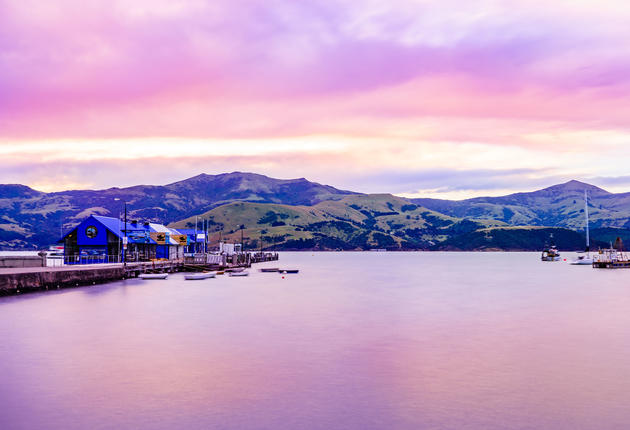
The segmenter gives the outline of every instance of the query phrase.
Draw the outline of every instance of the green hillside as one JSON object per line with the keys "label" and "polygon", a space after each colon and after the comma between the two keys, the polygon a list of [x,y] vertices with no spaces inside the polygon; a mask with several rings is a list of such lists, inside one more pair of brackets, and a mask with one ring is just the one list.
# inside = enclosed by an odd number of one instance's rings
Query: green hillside
{"label": "green hillside", "polygon": [[[218,207],[199,215],[199,219],[207,219],[210,225],[211,241],[215,242],[221,239],[240,242],[241,226],[246,248],[259,249],[262,241],[263,248],[294,249],[371,249],[375,248],[396,249],[427,249],[453,236],[492,226],[506,225],[501,222],[464,220],[444,215],[410,203],[405,199],[386,194],[371,195],[351,195],[335,201],[324,201],[312,206],[296,206],[242,202],[232,203]],[[175,228],[195,228],[195,216],[171,224]]]}
{"label": "green hillside", "polygon": [[[461,251],[483,250],[488,251],[502,250],[507,251],[539,251],[552,242],[561,250],[581,250],[585,248],[585,236],[573,230],[561,228],[527,227],[497,227],[484,229],[452,237],[443,242],[436,245],[431,249],[438,250]],[[606,243],[595,239],[591,243],[591,248],[606,247]],[[549,239],[552,234],[554,239]]]}
{"label": "green hillside", "polygon": [[564,184],[557,185],[533,192],[518,193],[500,197],[482,197],[458,201],[421,198],[411,200],[415,203],[431,209],[454,217],[479,219],[498,220],[514,226],[537,226],[560,227],[578,230],[585,228],[584,200],[584,191],[588,191],[590,222],[591,228],[609,227],[630,228],[630,193],[614,194],[594,186],[577,181],[571,181]]}
{"label": "green hillside", "polygon": [[61,235],[61,231],[67,231],[91,214],[118,217],[123,210],[123,202],[127,203],[128,217],[163,223],[169,223],[234,201],[247,201],[296,205],[311,205],[329,199],[339,199],[352,193],[303,179],[276,179],[250,173],[233,172],[219,175],[199,175],[185,180],[162,186],[150,185],[141,185],[125,188],[111,188],[103,190],[77,190],[49,193],[43,193],[22,185],[0,185],[0,249],[12,249],[45,247],[55,242]]}

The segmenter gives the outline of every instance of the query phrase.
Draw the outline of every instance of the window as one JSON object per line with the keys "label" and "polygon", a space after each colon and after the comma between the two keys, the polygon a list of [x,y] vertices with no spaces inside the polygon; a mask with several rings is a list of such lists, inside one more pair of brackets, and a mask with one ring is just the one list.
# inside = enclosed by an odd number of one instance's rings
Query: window
{"label": "window", "polygon": [[86,236],[91,239],[96,237],[98,233],[98,231],[96,227],[94,226],[90,226],[86,228]]}

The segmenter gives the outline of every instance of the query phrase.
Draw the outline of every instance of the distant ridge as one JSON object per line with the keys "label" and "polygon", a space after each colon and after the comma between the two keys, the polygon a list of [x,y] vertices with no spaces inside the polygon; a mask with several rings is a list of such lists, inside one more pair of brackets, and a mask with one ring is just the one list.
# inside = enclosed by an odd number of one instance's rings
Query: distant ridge
{"label": "distant ridge", "polygon": [[233,172],[216,175],[203,174],[163,186],[143,185],[121,188],[116,187],[102,190],[75,190],[47,193],[37,191],[23,185],[0,185],[0,248],[17,248],[48,245],[60,237],[60,230],[68,228],[82,218],[91,214],[117,216],[122,211],[122,202],[126,201],[130,217],[135,217],[167,223],[207,211],[217,206],[237,201],[299,205],[312,205],[327,200],[335,200],[354,193],[302,179],[276,179],[253,173]]}
{"label": "distant ridge", "polygon": [[0,185],[0,249],[43,247],[55,242],[61,233],[91,214],[97,215],[118,216],[122,210],[122,201],[127,202],[129,217],[177,225],[190,226],[196,216],[202,215],[211,220],[214,234],[230,237],[242,224],[250,235],[273,237],[282,246],[292,249],[365,249],[372,247],[395,249],[535,249],[546,233],[532,227],[547,227],[558,230],[558,237],[563,237],[565,246],[573,247],[581,242],[580,236],[584,226],[584,189],[589,193],[592,237],[596,244],[598,233],[605,242],[613,235],[628,236],[630,227],[630,193],[614,194],[595,186],[575,180],[530,192],[521,192],[499,197],[481,197],[459,201],[432,199],[405,199],[387,194],[365,195],[309,181],[305,178],[279,179],[248,172],[233,172],[213,175],[203,174],[165,185],[146,185],[98,190],[76,190],[46,193],[18,184]]}
{"label": "distant ridge", "polygon": [[415,203],[436,211],[452,216],[493,220],[499,220],[515,226],[546,226],[579,229],[584,227],[584,191],[588,191],[591,222],[592,227],[607,227],[630,228],[630,193],[615,194],[595,186],[575,180],[530,192],[523,192],[497,197],[480,197],[457,201],[422,198],[410,200]]}

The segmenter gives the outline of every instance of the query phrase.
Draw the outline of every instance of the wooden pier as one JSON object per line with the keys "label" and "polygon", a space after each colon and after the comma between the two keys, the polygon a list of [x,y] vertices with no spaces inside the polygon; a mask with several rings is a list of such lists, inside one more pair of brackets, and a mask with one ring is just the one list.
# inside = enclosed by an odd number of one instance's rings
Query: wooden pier
{"label": "wooden pier", "polygon": [[278,253],[259,254],[237,254],[233,256],[219,256],[220,260],[208,258],[208,254],[196,259],[197,256],[176,260],[158,260],[146,262],[135,262],[124,264],[109,264],[69,265],[57,267],[34,267],[0,268],[0,296],[18,294],[28,292],[93,285],[113,281],[137,277],[143,273],[171,273],[181,271],[223,270],[232,268],[249,267],[254,263],[278,260]]}
{"label": "wooden pier", "polygon": [[623,251],[612,248],[608,249],[600,250],[594,257],[592,265],[593,268],[604,269],[630,269],[630,255]]}

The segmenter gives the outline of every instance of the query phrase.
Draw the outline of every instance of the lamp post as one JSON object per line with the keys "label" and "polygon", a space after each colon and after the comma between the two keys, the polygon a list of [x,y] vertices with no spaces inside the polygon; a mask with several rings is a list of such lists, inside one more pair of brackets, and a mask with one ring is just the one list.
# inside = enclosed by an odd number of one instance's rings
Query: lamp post
{"label": "lamp post", "polygon": [[244,240],[243,235],[244,225],[243,223],[240,227],[241,233],[241,253],[244,253]]}
{"label": "lamp post", "polygon": [[[124,206],[124,218],[123,225],[124,223],[123,234],[123,246],[121,250],[121,256],[124,268],[125,266],[126,268],[126,258],[125,252],[127,244],[127,210],[126,201],[123,200]],[[113,199],[116,201],[120,201],[122,199],[118,198]]]}

